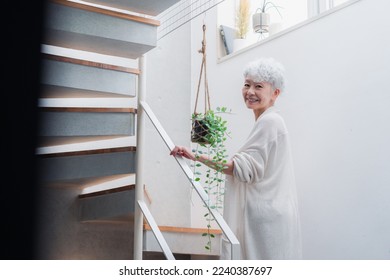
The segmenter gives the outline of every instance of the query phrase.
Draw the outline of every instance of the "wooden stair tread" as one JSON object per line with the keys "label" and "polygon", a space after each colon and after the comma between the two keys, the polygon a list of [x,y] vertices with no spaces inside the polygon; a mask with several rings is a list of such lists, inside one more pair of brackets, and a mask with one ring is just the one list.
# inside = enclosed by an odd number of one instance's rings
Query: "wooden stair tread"
{"label": "wooden stair tread", "polygon": [[134,221],[134,214],[132,213],[128,213],[130,214],[126,214],[114,217],[106,218],[101,218],[94,220],[89,220],[81,221],[82,223],[89,224],[104,224],[127,225],[133,225]]}
{"label": "wooden stair tread", "polygon": [[108,135],[108,136],[104,135],[106,136],[54,136],[42,137],[43,140],[44,138],[43,146],[59,146],[73,144],[88,143],[100,141],[110,140],[124,138],[129,138],[129,136]]}
{"label": "wooden stair tread", "polygon": [[141,0],[143,1],[135,0],[130,0],[126,1],[120,0],[85,0],[82,2],[88,2],[99,5],[108,6],[118,9],[139,13],[144,15],[157,16],[177,3],[181,0],[165,0],[161,1],[149,0]]}
{"label": "wooden stair tread", "polygon": [[79,198],[83,199],[82,198],[94,197],[108,194],[120,192],[129,190],[133,190],[135,189],[135,185],[133,184],[134,185],[130,185],[108,189],[94,192],[85,194],[81,194],[80,193]]}
{"label": "wooden stair tread", "polygon": [[101,177],[95,178],[84,179],[82,183],[83,183],[83,189],[80,194],[78,198],[82,198],[94,196],[106,194],[122,191],[134,189],[135,187],[135,173],[129,174],[119,174]]}
{"label": "wooden stair tread", "polygon": [[139,69],[132,68],[116,65],[105,63],[88,60],[83,59],[64,56],[51,54],[41,53],[42,58],[68,63],[78,64],[81,65],[90,67],[94,67],[109,70],[118,71],[137,75],[141,73],[140,72]]}
{"label": "wooden stair tread", "polygon": [[67,6],[92,12],[99,13],[119,18],[127,20],[134,21],[151,25],[158,26],[160,25],[160,21],[144,17],[133,15],[128,13],[122,12],[112,9],[109,7],[104,8],[93,5],[83,2],[84,3],[79,2],[63,0],[50,0],[51,2]]}
{"label": "wooden stair tread", "polygon": [[103,176],[93,177],[82,178],[70,179],[59,180],[46,182],[45,185],[47,187],[63,187],[78,188],[82,189],[81,194],[89,192],[84,190],[86,189],[98,185],[99,185],[123,179],[134,176],[136,175],[133,173],[127,173],[125,174],[116,174]]}
{"label": "wooden stair tread", "polygon": [[39,139],[40,146],[36,149],[36,154],[40,155],[55,154],[63,155],[65,153],[77,152],[75,155],[80,154],[84,151],[93,151],[90,153],[100,152],[98,153],[104,152],[105,149],[108,149],[106,152],[113,152],[109,150],[111,149],[120,148],[128,148],[131,150],[135,151],[136,136],[110,135],[108,136],[65,136],[43,137]]}
{"label": "wooden stair tread", "polygon": [[47,111],[63,111],[94,112],[121,112],[136,113],[137,102],[136,97],[122,94],[112,93],[90,90],[67,87],[64,86],[48,85],[43,84],[41,87],[40,97],[38,101],[38,106]]}
{"label": "wooden stair tread", "polygon": [[50,98],[57,99],[63,98],[64,99],[90,98],[94,99],[99,98],[111,98],[116,99],[120,98],[129,99],[134,99],[136,96],[123,95],[125,94],[112,93],[83,89],[52,85],[41,85],[41,89],[40,98],[42,99],[46,99]]}
{"label": "wooden stair tread", "polygon": [[91,60],[91,61],[117,65],[129,68],[138,69],[139,67],[139,58],[131,59],[129,58],[119,57],[113,54],[104,54],[76,49],[63,47],[64,46],[47,45],[43,43],[41,45],[41,53],[48,54],[64,56],[78,59]]}

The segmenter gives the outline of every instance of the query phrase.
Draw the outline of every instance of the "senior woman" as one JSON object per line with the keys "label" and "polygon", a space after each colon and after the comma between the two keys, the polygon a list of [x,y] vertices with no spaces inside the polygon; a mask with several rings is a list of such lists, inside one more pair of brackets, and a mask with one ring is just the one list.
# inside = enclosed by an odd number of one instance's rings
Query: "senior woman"
{"label": "senior woman", "polygon": [[[301,234],[293,165],[288,131],[282,117],[274,105],[278,97],[284,89],[284,67],[278,62],[272,58],[261,58],[248,64],[243,71],[244,83],[242,90],[243,99],[247,108],[253,111],[255,119],[254,125],[246,141],[234,155],[225,165],[224,172],[227,176],[223,215],[226,221],[239,240],[241,247],[241,258],[249,260],[284,259],[301,259]],[[211,160],[204,154],[196,158],[189,148],[177,145],[171,152],[173,156],[180,155],[188,159],[213,167]],[[230,259],[230,245],[228,240],[222,237],[221,259]]]}

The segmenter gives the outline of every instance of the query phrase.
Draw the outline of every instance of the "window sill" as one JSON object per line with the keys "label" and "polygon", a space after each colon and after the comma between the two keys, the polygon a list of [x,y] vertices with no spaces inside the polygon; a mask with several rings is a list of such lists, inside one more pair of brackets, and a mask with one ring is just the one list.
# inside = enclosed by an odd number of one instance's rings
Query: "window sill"
{"label": "window sill", "polygon": [[287,34],[302,27],[310,24],[315,21],[316,21],[345,8],[361,0],[351,0],[346,2],[315,16],[290,27],[287,28],[257,42],[252,44],[232,53],[218,58],[216,63],[222,63],[243,53],[247,51],[257,47]]}

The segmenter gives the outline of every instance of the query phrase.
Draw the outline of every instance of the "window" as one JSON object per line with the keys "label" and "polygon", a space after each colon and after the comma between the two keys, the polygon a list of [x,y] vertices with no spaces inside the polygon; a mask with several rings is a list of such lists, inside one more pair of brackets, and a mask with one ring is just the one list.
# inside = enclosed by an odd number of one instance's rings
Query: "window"
{"label": "window", "polygon": [[[264,0],[226,0],[218,5],[218,23],[221,33],[221,53],[224,55],[232,53],[244,47],[251,45],[297,24],[346,2],[350,2],[352,0]],[[249,5],[249,13],[247,13],[248,27],[247,32],[241,36],[237,36],[237,16],[240,6],[245,2]],[[255,14],[260,11],[265,2],[265,11],[269,14],[265,17],[260,19],[260,16]]]}
{"label": "window", "polygon": [[[249,5],[249,13],[247,14],[248,26],[247,32],[239,39],[246,39],[244,40],[236,40],[237,34],[233,34],[235,29],[237,33],[237,15],[241,4],[242,5],[244,0],[226,0],[218,5],[218,23],[225,35],[225,53],[228,54],[238,50],[243,47],[253,44],[278,32],[307,19],[308,17],[308,7],[307,0],[265,0],[246,0]],[[258,18],[259,14],[257,14],[263,10],[268,14],[269,23],[266,29],[259,29],[256,23],[259,19],[263,24],[264,20]],[[264,2],[266,7],[262,10]],[[241,45],[238,44],[239,41]]]}
{"label": "window", "polygon": [[331,9],[339,5],[349,1],[350,0],[308,0],[308,5],[309,17],[314,16],[325,11],[329,9]]}

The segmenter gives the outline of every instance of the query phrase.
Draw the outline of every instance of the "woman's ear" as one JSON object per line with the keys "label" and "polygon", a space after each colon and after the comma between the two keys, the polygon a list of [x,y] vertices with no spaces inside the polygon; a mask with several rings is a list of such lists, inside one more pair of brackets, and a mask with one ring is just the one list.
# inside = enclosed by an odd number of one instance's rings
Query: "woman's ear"
{"label": "woman's ear", "polygon": [[280,94],[280,89],[276,88],[273,93],[274,100],[276,100],[276,99]]}

